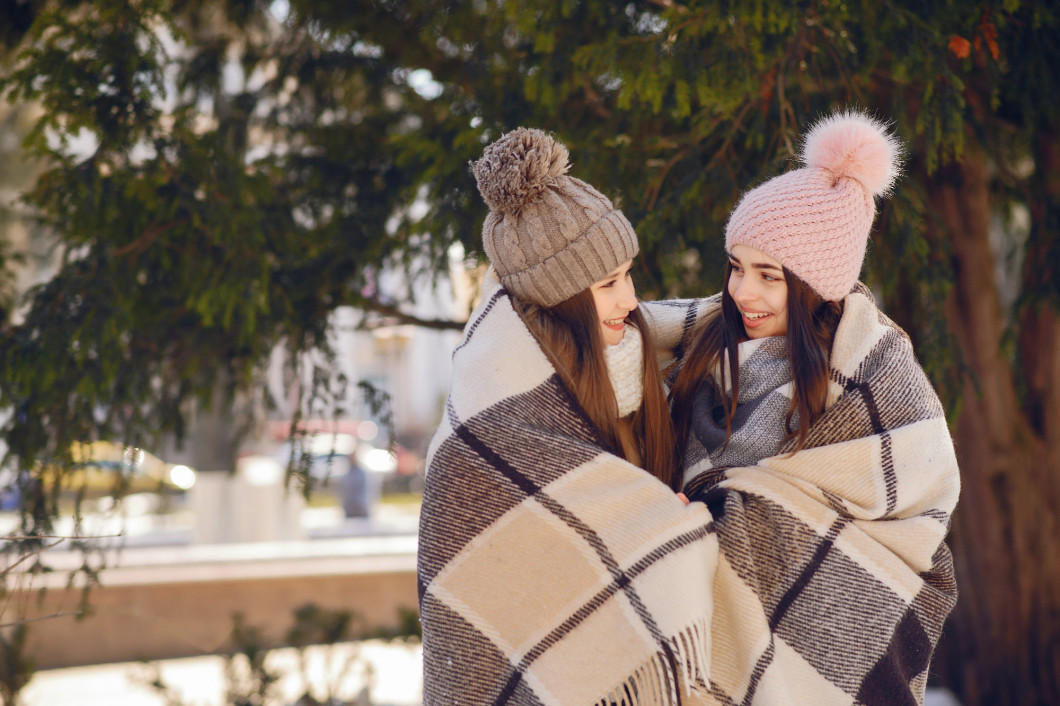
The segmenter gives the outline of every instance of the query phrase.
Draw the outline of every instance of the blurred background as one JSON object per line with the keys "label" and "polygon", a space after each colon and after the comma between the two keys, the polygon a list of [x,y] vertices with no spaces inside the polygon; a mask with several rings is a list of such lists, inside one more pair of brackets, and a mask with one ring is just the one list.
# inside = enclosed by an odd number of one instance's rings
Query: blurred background
{"label": "blurred background", "polygon": [[0,523],[5,536],[0,637],[0,700],[6,704],[418,704],[415,538],[425,456],[448,391],[449,360],[483,274],[479,234],[485,211],[467,167],[490,141],[521,124],[553,131],[571,150],[572,174],[595,185],[625,211],[641,238],[634,274],[641,298],[706,295],[721,285],[723,225],[742,192],[791,167],[807,125],[826,112],[855,105],[891,123],[906,147],[903,177],[880,207],[863,277],[889,315],[907,330],[948,411],[964,486],[950,537],[962,594],[930,670],[931,697],[967,705],[1060,704],[1060,167],[1060,6],[1026,0],[745,2],[477,0],[134,0],[5,0],[0,5]]}

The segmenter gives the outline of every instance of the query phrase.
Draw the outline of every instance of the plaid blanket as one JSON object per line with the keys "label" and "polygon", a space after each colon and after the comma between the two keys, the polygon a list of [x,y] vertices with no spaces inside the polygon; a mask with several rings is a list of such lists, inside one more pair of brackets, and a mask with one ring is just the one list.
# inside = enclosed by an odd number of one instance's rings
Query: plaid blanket
{"label": "plaid blanket", "polygon": [[[691,431],[699,443],[693,446],[692,453],[699,453],[700,446],[708,451],[712,466],[733,466],[754,465],[760,460],[778,453],[786,438],[786,418],[794,387],[791,364],[787,357],[787,340],[781,336],[743,341],[738,345],[739,395],[737,410],[731,422],[731,434],[727,439],[723,413],[731,398],[731,381],[728,375],[722,376],[716,371],[714,377],[716,384],[704,380],[697,392],[693,404]],[[715,392],[722,380],[725,384],[724,397]],[[792,427],[798,427],[798,411],[792,415]]]}
{"label": "plaid blanket", "polygon": [[[830,391],[825,414],[811,428],[806,448],[792,456],[785,453],[791,444],[752,465],[715,466],[699,439],[690,434],[685,477],[688,496],[706,503],[714,517],[721,553],[714,584],[710,691],[718,704],[787,704],[892,706],[923,703],[930,658],[944,623],[957,598],[952,559],[944,540],[959,492],[959,477],[953,446],[938,398],[916,360],[907,335],[877,309],[867,289],[861,286],[845,299],[845,309],[832,350]],[[693,324],[721,300],[716,296],[708,300],[658,302],[645,306],[654,316],[656,337],[671,348],[678,367],[687,349]]]}
{"label": "plaid blanket", "polygon": [[645,705],[709,703],[707,690],[713,576],[719,551],[710,516],[703,504],[683,505],[664,484],[608,451],[512,307],[509,296],[494,277],[487,277],[482,297],[453,356],[453,380],[444,418],[429,451],[419,537],[418,573],[424,661],[424,704]]}

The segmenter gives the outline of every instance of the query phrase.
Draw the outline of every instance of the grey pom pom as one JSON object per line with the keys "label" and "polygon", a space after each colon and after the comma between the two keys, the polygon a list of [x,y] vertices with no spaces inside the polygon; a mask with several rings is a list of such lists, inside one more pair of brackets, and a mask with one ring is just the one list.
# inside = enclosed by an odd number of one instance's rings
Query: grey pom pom
{"label": "grey pom pom", "polygon": [[486,148],[481,159],[472,165],[479,191],[490,209],[512,214],[518,214],[522,208],[538,199],[555,180],[569,170],[568,149],[542,130],[530,128],[518,128],[506,134]]}

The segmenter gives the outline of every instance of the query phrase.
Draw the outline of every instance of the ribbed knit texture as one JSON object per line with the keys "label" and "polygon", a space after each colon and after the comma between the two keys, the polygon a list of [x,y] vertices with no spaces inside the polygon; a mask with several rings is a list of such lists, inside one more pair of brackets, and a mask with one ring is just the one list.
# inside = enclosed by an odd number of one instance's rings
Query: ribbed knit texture
{"label": "ribbed knit texture", "polygon": [[849,112],[835,114],[820,121],[809,132],[800,158],[804,167],[774,178],[747,193],[730,216],[726,231],[726,249],[741,244],[760,250],[778,261],[819,293],[825,300],[838,301],[851,291],[860,273],[875,212],[874,197],[887,194],[899,172],[901,147],[883,124],[863,114]]}
{"label": "ribbed knit texture", "polygon": [[636,234],[628,220],[604,195],[583,181],[566,175],[569,166],[567,149],[542,130],[517,128],[487,147],[481,159],[472,165],[479,189],[490,210],[483,227],[483,246],[503,285],[519,298],[547,307],[551,307],[583,291],[635,256],[639,250]]}

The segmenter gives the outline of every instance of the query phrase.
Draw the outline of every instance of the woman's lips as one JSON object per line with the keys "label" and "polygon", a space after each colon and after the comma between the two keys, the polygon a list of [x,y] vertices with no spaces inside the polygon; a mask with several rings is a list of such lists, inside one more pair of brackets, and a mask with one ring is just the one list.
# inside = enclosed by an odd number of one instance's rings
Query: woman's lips
{"label": "woman's lips", "polygon": [[[765,312],[742,312],[743,323],[749,328],[756,328],[764,324],[772,315],[772,314]],[[756,317],[754,318],[750,318],[749,314]]]}

